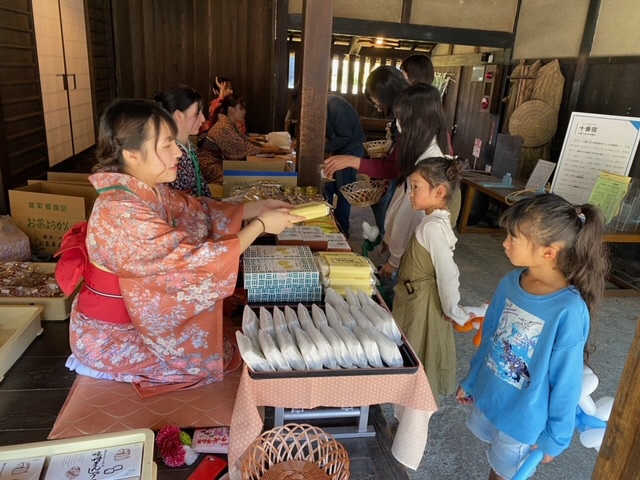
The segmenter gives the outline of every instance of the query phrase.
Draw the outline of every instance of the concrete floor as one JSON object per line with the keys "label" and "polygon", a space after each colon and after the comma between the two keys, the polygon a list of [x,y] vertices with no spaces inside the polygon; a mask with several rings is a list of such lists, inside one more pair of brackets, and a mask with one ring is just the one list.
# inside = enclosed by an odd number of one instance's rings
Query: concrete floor
{"label": "concrete floor", "polygon": [[[470,433],[465,424],[467,408],[457,404],[452,397],[442,397],[441,408],[432,418],[429,427],[429,440],[422,463],[417,471],[409,473],[409,477],[416,480],[452,478],[470,480],[487,478],[489,471],[485,445]],[[604,396],[615,396],[633,337],[640,310],[640,297],[607,297],[604,302],[599,319],[591,330],[597,349],[590,359],[590,365],[600,378],[600,384],[591,397],[596,400]],[[504,235],[488,235],[466,234],[459,237],[454,256],[460,271],[461,301],[462,305],[478,305],[491,299],[494,289],[501,277],[513,267],[505,255],[501,245]],[[534,478],[541,480],[549,479],[568,479],[577,480],[590,479],[597,457],[597,451],[583,447],[576,434],[571,446],[551,463],[540,467]],[[458,362],[458,377],[462,378],[466,373],[470,359],[475,350],[472,340],[474,333],[461,333],[456,335]],[[369,208],[352,208],[350,242],[355,252],[361,252],[361,226],[364,219],[373,225],[373,217]],[[384,406],[384,411],[392,430],[397,425],[390,406]],[[379,265],[384,261],[374,251],[370,258]]]}

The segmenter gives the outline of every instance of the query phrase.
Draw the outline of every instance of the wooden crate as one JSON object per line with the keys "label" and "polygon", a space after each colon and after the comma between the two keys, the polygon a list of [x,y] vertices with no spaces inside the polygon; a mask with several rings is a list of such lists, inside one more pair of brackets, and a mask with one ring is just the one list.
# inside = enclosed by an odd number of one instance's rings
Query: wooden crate
{"label": "wooden crate", "polygon": [[43,331],[40,320],[43,307],[39,306],[14,305],[0,305],[0,382],[4,379],[5,374],[18,359],[36,337]]}

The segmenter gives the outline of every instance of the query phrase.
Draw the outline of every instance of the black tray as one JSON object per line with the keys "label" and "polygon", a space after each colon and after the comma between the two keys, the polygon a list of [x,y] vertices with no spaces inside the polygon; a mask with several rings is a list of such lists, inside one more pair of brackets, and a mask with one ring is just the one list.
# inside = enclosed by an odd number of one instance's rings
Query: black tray
{"label": "black tray", "polygon": [[399,347],[404,363],[403,367],[361,368],[339,369],[305,370],[275,371],[257,372],[248,367],[248,372],[250,377],[255,380],[268,379],[284,379],[295,378],[318,377],[356,376],[373,375],[406,374],[412,374],[417,371],[419,364],[414,352],[409,346],[403,336],[403,343]]}

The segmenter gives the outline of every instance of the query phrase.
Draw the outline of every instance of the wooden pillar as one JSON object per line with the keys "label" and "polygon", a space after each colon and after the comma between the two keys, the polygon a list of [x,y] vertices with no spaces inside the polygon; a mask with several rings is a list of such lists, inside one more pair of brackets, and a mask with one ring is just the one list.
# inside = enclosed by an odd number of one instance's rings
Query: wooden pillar
{"label": "wooden pillar", "polygon": [[640,322],[638,322],[635,334],[621,379],[602,445],[597,460],[592,477],[593,480],[605,479],[618,480],[637,478],[640,471],[640,380],[638,376],[640,369]]}
{"label": "wooden pillar", "polygon": [[324,154],[327,95],[329,83],[331,34],[332,30],[333,0],[304,0],[303,7],[302,32],[302,63],[300,133],[298,159],[298,184],[302,186],[319,184],[318,166],[323,162]]}

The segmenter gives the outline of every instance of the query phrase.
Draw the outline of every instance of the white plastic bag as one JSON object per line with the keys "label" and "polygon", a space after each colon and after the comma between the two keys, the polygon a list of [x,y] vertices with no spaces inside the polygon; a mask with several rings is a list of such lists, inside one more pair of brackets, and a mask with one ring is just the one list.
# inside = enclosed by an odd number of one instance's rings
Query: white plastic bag
{"label": "white plastic bag", "polygon": [[324,362],[316,346],[309,335],[298,326],[292,325],[292,327],[297,346],[303,357],[307,368],[310,370],[318,370],[323,368]]}
{"label": "white plastic bag", "polygon": [[345,288],[345,292],[346,302],[350,305],[348,306],[353,306],[357,308],[361,308],[361,304],[357,297],[356,293],[351,289],[351,288],[347,287]]}
{"label": "white plastic bag", "polygon": [[329,369],[338,369],[338,364],[337,359],[333,349],[327,338],[314,326],[312,321],[309,320],[302,323],[303,329],[309,336],[316,347],[321,358],[324,366]]}
{"label": "white plastic bag", "polygon": [[343,306],[339,306],[335,309],[339,316],[342,321],[342,324],[347,328],[353,331],[357,324],[354,318],[351,314],[348,308],[346,308]]}
{"label": "white plastic bag", "polygon": [[262,351],[273,370],[282,371],[290,371],[291,367],[287,362],[278,348],[275,343],[272,336],[266,332],[261,330],[259,333],[259,341]]}
{"label": "white plastic bag", "polygon": [[264,307],[260,307],[260,311],[259,320],[260,331],[262,331],[272,336],[273,336],[274,332],[274,327],[272,314]]}
{"label": "white plastic bag", "polygon": [[383,362],[390,367],[401,367],[404,363],[400,352],[398,346],[378,329],[370,326],[367,331],[376,342]]}
{"label": "white plastic bag", "polygon": [[346,345],[333,328],[327,325],[321,325],[320,331],[328,341],[334,352],[337,361],[340,366],[344,368],[352,368],[354,363]]}
{"label": "white plastic bag", "polygon": [[379,368],[383,367],[383,365],[379,349],[377,343],[364,327],[356,326],[353,332],[360,343],[365,353],[368,362],[372,367]]}
{"label": "white plastic bag", "polygon": [[314,303],[312,306],[312,317],[314,324],[319,330],[321,326],[328,325],[327,319],[325,314],[323,310]]}
{"label": "white plastic bag", "polygon": [[348,303],[343,299],[341,295],[336,292],[333,288],[327,288],[325,294],[325,304],[331,304],[334,308],[338,305],[341,305],[347,308],[349,307]]}
{"label": "white plastic bag", "polygon": [[261,351],[256,350],[249,337],[248,337],[238,330],[237,329],[236,334],[237,343],[240,353],[245,363],[256,372],[261,371],[269,371],[273,370],[269,363],[263,355]]}
{"label": "white plastic bag", "polygon": [[284,312],[285,319],[288,328],[291,333],[293,333],[295,327],[302,328],[295,312],[291,307],[285,305]]}
{"label": "white plastic bag", "polygon": [[330,327],[333,328],[340,338],[345,344],[353,362],[357,367],[364,368],[369,367],[367,357],[359,341],[356,337],[353,332],[346,328],[342,323],[334,309],[330,305],[326,305],[327,311],[327,319]]}
{"label": "white plastic bag", "polygon": [[254,348],[259,350],[259,343],[258,339],[259,323],[258,318],[254,311],[246,304],[243,311],[242,326],[242,331],[245,336],[249,338]]}
{"label": "white plastic bag", "polygon": [[281,353],[287,363],[295,370],[306,370],[306,363],[294,341],[292,336],[286,328],[276,328],[276,340]]}
{"label": "white plastic bag", "polygon": [[282,330],[289,331],[286,323],[284,314],[278,307],[274,307],[273,312],[273,323],[275,331]]}

